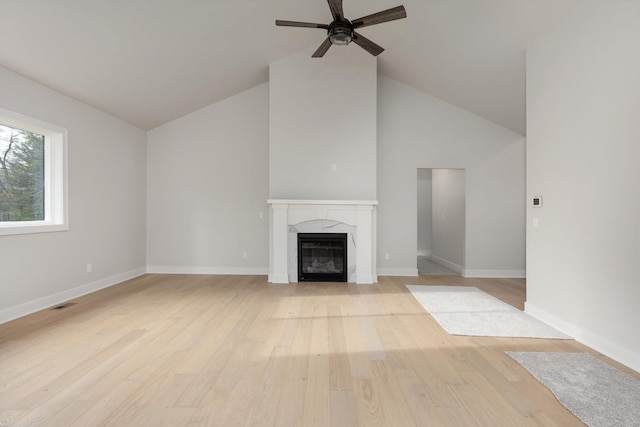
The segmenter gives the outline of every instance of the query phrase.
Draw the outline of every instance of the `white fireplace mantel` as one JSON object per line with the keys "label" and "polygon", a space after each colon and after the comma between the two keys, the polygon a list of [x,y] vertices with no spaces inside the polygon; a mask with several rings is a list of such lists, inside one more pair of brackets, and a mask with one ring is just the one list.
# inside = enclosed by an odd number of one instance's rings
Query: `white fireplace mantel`
{"label": "white fireplace mantel", "polygon": [[[349,281],[365,284],[377,283],[376,266],[376,211],[378,202],[371,200],[292,200],[268,199],[270,217],[269,282],[274,283],[288,283],[292,281],[297,281],[297,275],[292,278],[293,260],[297,260],[296,248],[292,247],[290,236],[291,230],[295,231],[295,226],[321,224],[325,221],[350,227],[353,241],[352,249],[356,253],[347,255],[355,264],[353,274],[350,274]],[[322,230],[312,230],[317,233]]]}

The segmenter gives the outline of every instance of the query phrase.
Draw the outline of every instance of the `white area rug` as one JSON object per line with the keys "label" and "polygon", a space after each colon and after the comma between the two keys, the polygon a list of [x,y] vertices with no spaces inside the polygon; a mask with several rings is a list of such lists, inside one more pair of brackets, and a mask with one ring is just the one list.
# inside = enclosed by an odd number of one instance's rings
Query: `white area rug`
{"label": "white area rug", "polygon": [[560,402],[583,422],[591,427],[610,426],[640,426],[640,380],[622,372],[586,353],[509,352],[505,352],[519,363],[552,392]]}
{"label": "white area rug", "polygon": [[571,337],[561,332],[525,313],[489,295],[474,287],[405,285],[420,303],[438,322],[446,331],[453,335],[541,338],[562,339],[571,339]]}

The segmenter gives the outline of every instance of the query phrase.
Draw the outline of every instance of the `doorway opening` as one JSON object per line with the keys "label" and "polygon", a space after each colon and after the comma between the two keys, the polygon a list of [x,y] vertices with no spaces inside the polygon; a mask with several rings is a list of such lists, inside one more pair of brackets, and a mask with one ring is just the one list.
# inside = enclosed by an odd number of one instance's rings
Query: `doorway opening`
{"label": "doorway opening", "polygon": [[420,275],[460,275],[464,274],[465,254],[466,193],[465,191],[466,173],[465,169],[437,168],[418,168],[417,173],[417,266]]}

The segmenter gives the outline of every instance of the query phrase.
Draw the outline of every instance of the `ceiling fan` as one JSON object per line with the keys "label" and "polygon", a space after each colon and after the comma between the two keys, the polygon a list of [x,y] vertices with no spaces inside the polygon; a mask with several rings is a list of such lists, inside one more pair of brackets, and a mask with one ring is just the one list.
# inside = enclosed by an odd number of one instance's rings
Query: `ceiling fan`
{"label": "ceiling fan", "polygon": [[323,57],[332,44],[339,45],[347,45],[352,41],[376,57],[385,49],[355,31],[356,29],[408,17],[404,6],[399,6],[350,21],[344,17],[342,5],[342,0],[327,0],[333,19],[329,25],[283,20],[276,20],[276,26],[283,26],[312,28],[318,28],[327,30],[328,36],[312,56],[315,58]]}

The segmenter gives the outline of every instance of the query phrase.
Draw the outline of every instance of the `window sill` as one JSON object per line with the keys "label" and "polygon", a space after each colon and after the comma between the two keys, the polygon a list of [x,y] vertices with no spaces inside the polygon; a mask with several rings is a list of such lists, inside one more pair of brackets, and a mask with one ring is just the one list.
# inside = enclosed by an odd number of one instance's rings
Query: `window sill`
{"label": "window sill", "polygon": [[55,224],[50,222],[40,221],[31,221],[29,222],[22,222],[0,223],[0,236],[7,235],[30,234],[64,231],[68,230],[68,225],[64,224]]}

